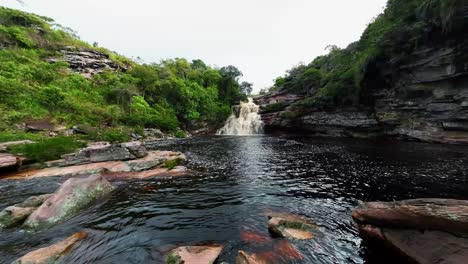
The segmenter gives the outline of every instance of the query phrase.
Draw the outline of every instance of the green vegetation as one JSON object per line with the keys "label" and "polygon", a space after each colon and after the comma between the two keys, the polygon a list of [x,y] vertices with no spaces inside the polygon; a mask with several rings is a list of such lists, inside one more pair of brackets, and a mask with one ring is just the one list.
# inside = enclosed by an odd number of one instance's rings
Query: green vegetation
{"label": "green vegetation", "polygon": [[[103,48],[94,47],[78,39],[71,31],[53,23],[52,19],[1,7],[0,12],[0,48],[0,83],[0,131],[5,131],[15,124],[30,120],[51,119],[55,123],[68,126],[77,125],[85,125],[101,130],[116,127],[142,128],[147,127],[173,132],[205,123],[214,126],[218,125],[229,116],[231,105],[247,98],[242,91],[249,92],[251,88],[248,83],[240,84],[239,79],[243,74],[234,66],[215,68],[208,66],[201,60],[188,61],[178,58],[151,64],[139,64]],[[50,63],[45,60],[49,58],[59,58],[64,55],[59,51],[67,46],[95,50],[107,54],[115,63],[128,71],[109,71],[87,78],[69,70],[67,63]],[[108,132],[102,137],[117,141],[124,139],[115,133]]]}
{"label": "green vegetation", "polygon": [[25,140],[38,141],[44,138],[40,135],[32,133],[22,132],[13,132],[3,131],[5,132],[0,132],[0,143],[4,142],[15,141]]}
{"label": "green vegetation", "polygon": [[264,107],[262,107],[262,112],[264,113],[268,113],[281,111],[285,109],[287,105],[284,105],[286,104],[279,102],[281,103],[276,103],[268,105]]}
{"label": "green vegetation", "polygon": [[452,37],[462,34],[467,22],[463,18],[466,5],[463,0],[389,0],[385,11],[371,22],[357,43],[353,43],[343,50],[333,45],[329,47],[329,54],[318,57],[308,65],[299,65],[288,71],[284,77],[277,78],[274,86],[269,90],[283,89],[307,95],[306,101],[293,106],[301,111],[307,111],[307,108],[320,106],[355,105],[362,103],[367,86],[365,80],[366,74],[375,74],[370,71],[388,62],[392,58],[398,57],[402,58],[411,53],[426,42],[444,41]]}
{"label": "green vegetation", "polygon": [[62,137],[48,138],[50,139],[43,139],[34,144],[30,144],[14,146],[9,149],[9,152],[21,155],[25,157],[30,161],[39,162],[44,162],[46,161],[60,159],[62,155],[74,152],[77,149],[87,145],[83,142],[79,141],[72,137]]}
{"label": "green vegetation", "polygon": [[177,166],[182,164],[183,162],[183,160],[179,158],[173,160],[169,160],[165,161],[164,166],[166,168],[169,170],[171,170],[175,168]]}

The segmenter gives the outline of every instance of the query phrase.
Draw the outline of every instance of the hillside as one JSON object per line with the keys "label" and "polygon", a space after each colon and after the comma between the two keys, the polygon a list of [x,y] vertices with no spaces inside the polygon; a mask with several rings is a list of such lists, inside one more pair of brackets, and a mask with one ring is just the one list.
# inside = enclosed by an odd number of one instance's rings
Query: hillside
{"label": "hillside", "polygon": [[262,107],[262,117],[270,131],[283,130],[302,130],[308,133],[333,136],[352,136],[359,137],[392,136],[437,142],[448,142],[459,143],[468,142],[468,34],[468,2],[461,0],[389,0],[385,11],[371,22],[358,41],[343,49],[333,46],[329,47],[329,54],[317,58],[308,65],[300,65],[288,71],[285,76],[277,78],[274,87],[256,100]]}
{"label": "hillside", "polygon": [[106,49],[91,45],[82,41],[70,30],[54,23],[52,19],[11,9],[0,7],[0,131],[15,132],[27,128],[29,123],[55,127],[68,128],[75,126],[92,128],[98,132],[116,128],[126,132],[140,132],[144,128],[156,128],[170,132],[189,130],[218,126],[230,113],[231,105],[245,98],[238,81],[242,73],[233,66],[218,68],[210,67],[200,60],[189,61],[179,58],[152,64],[140,64]]}

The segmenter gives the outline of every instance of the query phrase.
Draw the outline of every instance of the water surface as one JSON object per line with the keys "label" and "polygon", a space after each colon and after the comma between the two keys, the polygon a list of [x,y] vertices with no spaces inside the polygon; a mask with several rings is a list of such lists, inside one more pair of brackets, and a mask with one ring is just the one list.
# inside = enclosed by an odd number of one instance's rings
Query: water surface
{"label": "water surface", "polygon": [[[78,244],[66,258],[63,263],[162,263],[164,252],[177,246],[208,243],[221,243],[226,246],[219,260],[234,263],[238,249],[254,252],[268,249],[242,241],[241,235],[245,230],[269,236],[264,211],[269,210],[294,213],[307,216],[319,225],[317,236],[311,241],[291,243],[305,256],[302,261],[292,261],[284,263],[384,263],[382,256],[363,245],[351,218],[351,212],[360,201],[384,200],[389,201],[402,199],[432,197],[468,199],[467,173],[468,169],[468,149],[464,147],[402,142],[379,142],[345,139],[319,139],[289,136],[228,137],[220,136],[157,142],[154,146],[160,149],[185,151],[190,159],[189,167],[197,172],[195,176],[167,181],[152,179],[117,183],[117,189],[110,197],[63,224],[39,233],[28,233],[19,229],[0,231],[0,263],[8,263],[30,251],[63,239],[78,231],[88,231],[89,237]],[[0,209],[34,195],[53,192],[64,179],[50,178],[25,181],[0,180]]]}

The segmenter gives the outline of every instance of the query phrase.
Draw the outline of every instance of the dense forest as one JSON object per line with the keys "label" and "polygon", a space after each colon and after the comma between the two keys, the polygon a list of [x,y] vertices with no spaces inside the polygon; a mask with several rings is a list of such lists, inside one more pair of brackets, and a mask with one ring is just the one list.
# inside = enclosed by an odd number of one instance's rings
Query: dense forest
{"label": "dense forest", "polygon": [[[219,68],[209,66],[200,60],[189,61],[181,58],[172,59],[150,64],[141,64],[103,48],[83,42],[69,29],[56,24],[52,19],[2,7],[0,13],[0,131],[16,130],[14,125],[31,120],[49,120],[56,124],[67,126],[79,125],[97,127],[101,130],[116,128],[137,131],[147,127],[173,132],[192,129],[202,126],[217,126],[230,115],[232,105],[246,98],[245,93],[251,92],[251,83],[239,83],[242,72],[233,66]],[[60,59],[64,54],[63,49],[70,49],[101,54],[114,66],[95,74],[86,76],[70,70],[67,62]]]}
{"label": "dense forest", "polygon": [[[463,0],[388,0],[386,10],[374,19],[368,26],[358,41],[342,49],[333,45],[328,47],[329,53],[318,57],[307,65],[301,64],[287,71],[286,75],[276,79],[274,86],[270,88],[270,92],[282,89],[306,95],[306,99],[296,103],[293,107],[300,112],[306,112],[309,107],[332,107],[346,105],[353,105],[368,104],[367,93],[374,83],[367,82],[379,74],[374,70],[380,66],[393,63],[390,59],[402,58],[429,43],[433,46],[452,38],[463,38],[464,30],[466,26],[467,7]],[[278,104],[270,106],[270,112],[286,107]],[[262,94],[269,92],[263,89]]]}

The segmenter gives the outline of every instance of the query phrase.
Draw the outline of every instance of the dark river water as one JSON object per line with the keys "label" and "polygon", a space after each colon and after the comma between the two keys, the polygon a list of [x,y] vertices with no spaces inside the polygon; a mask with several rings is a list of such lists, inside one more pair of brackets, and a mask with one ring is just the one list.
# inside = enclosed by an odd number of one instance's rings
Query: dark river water
{"label": "dark river water", "polygon": [[[241,239],[241,233],[254,232],[269,236],[265,210],[296,213],[312,219],[318,226],[315,238],[309,241],[290,242],[304,256],[303,260],[287,261],[280,258],[277,263],[391,263],[390,259],[374,251],[361,241],[351,218],[351,213],[360,201],[382,200],[387,201],[412,198],[433,197],[468,199],[468,151],[466,147],[403,142],[378,142],[346,139],[318,139],[289,136],[264,136],[260,137],[206,137],[160,142],[156,144],[159,149],[179,150],[187,153],[190,159],[189,167],[197,172],[195,176],[168,180],[151,179],[116,183],[117,189],[110,197],[63,224],[39,233],[29,233],[19,229],[0,231],[0,263],[8,263],[30,251],[63,239],[79,231],[88,231],[89,237],[75,246],[62,263],[162,263],[165,252],[177,246],[218,242],[225,246],[218,263],[224,261],[234,264],[237,253],[240,249],[252,252],[267,250]],[[34,195],[53,192],[64,179],[50,178],[25,181],[0,180],[0,209]]]}

